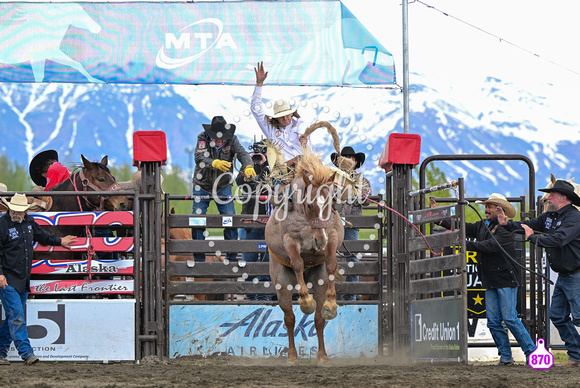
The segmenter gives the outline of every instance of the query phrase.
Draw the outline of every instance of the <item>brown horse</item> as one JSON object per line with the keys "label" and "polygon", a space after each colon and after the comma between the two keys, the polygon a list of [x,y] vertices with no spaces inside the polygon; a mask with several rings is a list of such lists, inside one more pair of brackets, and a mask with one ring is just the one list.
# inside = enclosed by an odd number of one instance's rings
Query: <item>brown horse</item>
{"label": "brown horse", "polygon": [[90,191],[118,191],[119,188],[116,179],[112,175],[108,167],[108,156],[104,156],[100,163],[88,161],[83,155],[81,155],[83,166],[79,171],[73,173],[70,178],[53,187],[50,191],[77,191],[83,193],[77,197],[73,196],[54,196],[51,211],[126,211],[131,209],[131,202],[126,196],[110,195],[105,196],[97,195],[89,195]]}
{"label": "brown horse", "polygon": [[[100,163],[88,161],[82,154],[83,167],[71,174],[70,178],[53,187],[50,191],[62,191],[79,192],[78,196],[61,195],[52,197],[51,212],[68,211],[124,211],[131,210],[132,206],[131,201],[126,196],[112,195],[91,195],[90,191],[113,192],[118,190],[118,184],[107,166],[108,162],[108,156],[103,157]],[[79,226],[49,226],[44,228],[60,236],[70,235],[81,236],[86,228]],[[74,256],[73,252],[60,252],[49,254],[36,254],[37,259],[72,259]]]}
{"label": "brown horse", "polygon": [[[337,314],[335,283],[338,277],[337,248],[343,241],[344,231],[340,216],[333,209],[333,185],[334,177],[329,167],[323,165],[319,157],[306,149],[296,167],[296,173],[289,185],[290,191],[285,204],[276,208],[270,217],[266,226],[265,237],[270,253],[270,275],[277,292],[279,304],[284,313],[284,320],[289,339],[288,363],[297,363],[297,354],[294,337],[295,317],[292,304],[293,289],[297,289],[301,311],[305,314],[315,313],[314,321],[318,339],[318,363],[326,363],[330,361],[326,353],[323,333],[326,320],[334,319]],[[309,287],[314,294],[314,298],[309,292]]]}

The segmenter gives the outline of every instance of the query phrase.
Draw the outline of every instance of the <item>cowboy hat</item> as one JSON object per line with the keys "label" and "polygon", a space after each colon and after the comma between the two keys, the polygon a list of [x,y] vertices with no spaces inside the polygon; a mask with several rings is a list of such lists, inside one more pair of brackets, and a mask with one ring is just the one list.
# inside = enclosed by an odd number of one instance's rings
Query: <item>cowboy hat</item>
{"label": "cowboy hat", "polygon": [[7,187],[4,183],[0,183],[0,192],[3,192],[8,191],[7,188]]}
{"label": "cowboy hat", "polygon": [[274,104],[273,109],[273,114],[272,118],[277,118],[292,114],[297,110],[297,108],[291,109],[288,102],[282,99],[278,99]]}
{"label": "cowboy hat", "polygon": [[[365,158],[366,157],[364,153],[360,152],[359,153],[355,153],[354,149],[350,146],[346,146],[342,150],[341,149],[340,156],[347,157],[354,156],[356,161],[356,164],[353,169],[355,170],[359,168],[364,164]],[[338,168],[338,161],[337,154],[338,153],[334,152],[331,155],[331,159],[334,165],[335,164]]]}
{"label": "cowboy hat", "polygon": [[475,203],[480,204],[485,204],[489,203],[501,206],[505,213],[508,218],[513,218],[516,213],[515,209],[511,203],[507,201],[506,197],[501,194],[496,193],[492,193],[490,197],[486,200],[482,201],[476,199]]}
{"label": "cowboy hat", "polygon": [[29,168],[29,174],[34,183],[39,186],[45,187],[47,183],[46,177],[42,176],[41,172],[38,170],[49,160],[56,160],[58,163],[58,154],[56,150],[47,150],[39,153],[35,156],[30,163]]}
{"label": "cowboy hat", "polygon": [[575,193],[573,184],[564,180],[556,180],[552,187],[550,188],[539,189],[539,191],[548,193],[553,192],[557,192],[564,195],[576,206],[580,206],[580,197]]}
{"label": "cowboy hat", "polygon": [[210,138],[218,140],[227,140],[233,138],[236,127],[234,124],[228,124],[223,116],[215,116],[212,120],[211,124],[202,124],[205,131]]}
{"label": "cowboy hat", "polygon": [[26,195],[16,193],[11,199],[9,203],[5,198],[1,198],[2,202],[4,202],[9,209],[18,212],[22,212],[28,210],[30,206],[26,197]]}

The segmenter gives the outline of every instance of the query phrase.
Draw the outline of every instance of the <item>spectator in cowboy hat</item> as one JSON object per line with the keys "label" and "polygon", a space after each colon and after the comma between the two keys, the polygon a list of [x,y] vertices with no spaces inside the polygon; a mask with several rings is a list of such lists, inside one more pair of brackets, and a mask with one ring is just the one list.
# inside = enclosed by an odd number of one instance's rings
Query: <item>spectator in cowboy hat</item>
{"label": "spectator in cowboy hat", "polygon": [[40,360],[35,356],[28,337],[24,313],[29,290],[33,253],[33,242],[38,242],[43,245],[60,245],[68,249],[76,240],[75,236],[58,237],[42,229],[27,212],[30,206],[25,195],[16,193],[9,202],[4,198],[0,198],[9,210],[0,219],[0,299],[5,312],[6,318],[0,327],[0,365],[10,365],[6,358],[10,343],[14,343],[19,354],[28,366]]}
{"label": "spectator in cowboy hat", "polygon": [[[194,199],[192,209],[192,215],[199,215],[206,214],[211,201],[209,197],[213,198],[220,214],[235,215],[235,210],[233,199],[227,199],[232,197],[232,187],[234,180],[232,164],[236,155],[238,160],[242,165],[241,171],[249,178],[255,178],[256,174],[251,157],[239,141],[235,133],[236,125],[227,123],[223,116],[215,116],[210,124],[202,124],[204,130],[198,136],[195,151],[195,167],[193,175],[193,193]],[[238,236],[236,228],[231,225],[224,229],[224,240],[237,240]],[[192,229],[192,236],[193,240],[205,240],[205,229]],[[194,255],[196,261],[205,261],[205,254],[198,253]],[[236,260],[237,253],[228,253],[227,260]]]}
{"label": "spectator in cowboy hat", "polygon": [[550,319],[556,327],[569,355],[567,366],[580,366],[580,335],[577,330],[580,324],[580,211],[572,205],[580,206],[580,197],[574,190],[574,185],[564,180],[556,180],[551,188],[538,189],[542,192],[549,193],[546,200],[547,210],[536,218],[520,222],[508,221],[505,215],[499,215],[500,224],[504,226],[510,231],[520,228],[524,229],[526,239],[537,246],[544,248],[551,269],[559,275],[555,285],[549,312]]}
{"label": "spectator in cowboy hat", "polygon": [[[331,154],[331,161],[339,168],[345,172],[354,183],[354,187],[356,187],[356,194],[350,196],[345,203],[341,203],[339,213],[341,217],[362,215],[363,206],[366,202],[365,198],[372,194],[370,182],[364,177],[362,173],[356,171],[364,164],[365,158],[365,154],[361,152],[357,153],[351,146],[345,146],[341,151],[339,155],[335,152]],[[359,236],[359,229],[344,227],[344,240],[358,240]],[[359,276],[347,275],[346,282],[359,282]],[[343,300],[355,301],[357,297],[353,294],[344,294]],[[349,256],[346,259],[347,262],[358,262],[360,258]]]}
{"label": "spectator in cowboy hat", "polygon": [[58,161],[58,154],[56,150],[47,150],[39,153],[33,158],[29,166],[29,173],[32,180],[37,186],[44,187],[44,191],[47,191],[70,177],[70,171]]}
{"label": "spectator in cowboy hat", "polygon": [[[528,332],[517,315],[517,291],[520,284],[520,268],[512,262],[516,255],[514,241],[510,233],[499,224],[498,216],[503,214],[513,218],[516,213],[515,208],[502,194],[494,193],[487,199],[476,203],[485,205],[485,219],[474,223],[466,223],[466,236],[475,239],[466,241],[466,249],[477,253],[477,269],[479,277],[485,289],[485,303],[487,318],[487,324],[500,355],[498,366],[509,366],[514,364],[510,341],[507,333],[502,323],[510,330],[526,356],[526,360],[536,347]],[[439,224],[447,229],[451,229],[451,222],[442,220]],[[430,198],[430,206],[433,208],[437,206],[434,198]],[[512,258],[506,257],[505,251]]]}
{"label": "spectator in cowboy hat", "polygon": [[256,84],[254,92],[251,99],[251,110],[264,135],[269,139],[276,142],[281,145],[281,152],[284,154],[286,162],[290,162],[295,158],[302,154],[302,146],[308,144],[308,139],[302,134],[306,129],[305,123],[301,120],[296,108],[291,108],[289,104],[286,100],[280,99],[275,101],[273,107],[273,115],[267,116],[262,101],[262,86],[269,72],[264,71],[263,62],[259,62],[256,69],[254,68],[256,76]]}

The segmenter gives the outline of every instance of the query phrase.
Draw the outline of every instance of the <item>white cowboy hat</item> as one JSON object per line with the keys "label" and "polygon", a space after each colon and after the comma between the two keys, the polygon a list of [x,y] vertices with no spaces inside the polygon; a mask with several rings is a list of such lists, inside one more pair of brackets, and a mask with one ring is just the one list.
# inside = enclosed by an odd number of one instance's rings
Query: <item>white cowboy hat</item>
{"label": "white cowboy hat", "polygon": [[0,183],[0,192],[4,192],[8,191],[7,188],[7,187],[4,183]]}
{"label": "white cowboy hat", "polygon": [[511,203],[507,201],[506,197],[501,194],[496,193],[492,193],[490,197],[486,200],[482,201],[477,200],[475,203],[480,204],[485,204],[489,203],[493,204],[498,205],[503,209],[505,213],[508,218],[513,218],[516,213],[515,209]]}
{"label": "white cowboy hat", "polygon": [[292,114],[297,110],[297,108],[291,109],[288,102],[282,99],[278,99],[274,104],[273,109],[274,114],[273,114],[272,118],[277,118]]}
{"label": "white cowboy hat", "polygon": [[26,197],[26,195],[16,193],[11,199],[9,203],[5,198],[1,198],[1,200],[5,203],[8,208],[14,211],[18,212],[22,212],[27,210],[31,207],[30,206]]}

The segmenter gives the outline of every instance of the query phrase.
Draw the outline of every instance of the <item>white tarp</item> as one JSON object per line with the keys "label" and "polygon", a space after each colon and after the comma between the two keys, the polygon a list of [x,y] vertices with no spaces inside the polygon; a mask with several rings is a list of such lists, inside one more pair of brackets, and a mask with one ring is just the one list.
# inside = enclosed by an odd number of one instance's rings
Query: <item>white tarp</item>
{"label": "white tarp", "polygon": [[265,61],[269,74],[268,83],[290,85],[393,85],[395,81],[393,57],[366,29],[339,0],[291,1],[256,1],[173,3],[169,2],[93,3],[0,3],[0,82],[38,82],[176,84],[228,84],[249,85],[255,83],[254,67],[259,60]]}

